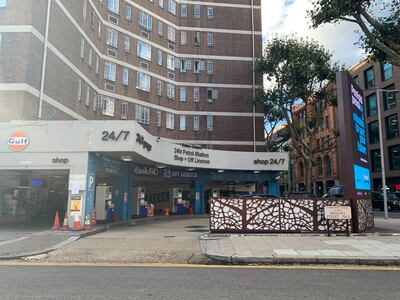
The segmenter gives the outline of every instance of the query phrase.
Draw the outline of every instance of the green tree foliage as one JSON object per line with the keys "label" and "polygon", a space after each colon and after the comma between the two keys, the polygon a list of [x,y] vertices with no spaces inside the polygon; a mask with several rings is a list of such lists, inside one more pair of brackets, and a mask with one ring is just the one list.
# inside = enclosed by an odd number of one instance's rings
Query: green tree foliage
{"label": "green tree foliage", "polygon": [[357,24],[363,33],[360,37],[360,42],[366,52],[374,59],[380,61],[387,61],[396,65],[400,65],[400,0],[313,0],[313,9],[308,12],[314,29],[325,23],[338,23],[342,21],[351,22]]}
{"label": "green tree foliage", "polygon": [[[323,123],[323,113],[332,98],[332,90],[327,83],[334,80],[338,65],[331,62],[331,54],[321,46],[314,41],[290,36],[275,37],[268,43],[263,56],[257,63],[258,70],[264,74],[268,81],[266,89],[258,91],[255,101],[264,105],[265,116],[270,124],[276,121],[287,124],[286,133],[290,139],[289,146],[303,158],[306,169],[306,189],[311,192],[311,177],[314,155],[322,145],[316,143],[315,132]],[[304,117],[300,119],[294,116],[294,112],[300,105],[304,105]]]}

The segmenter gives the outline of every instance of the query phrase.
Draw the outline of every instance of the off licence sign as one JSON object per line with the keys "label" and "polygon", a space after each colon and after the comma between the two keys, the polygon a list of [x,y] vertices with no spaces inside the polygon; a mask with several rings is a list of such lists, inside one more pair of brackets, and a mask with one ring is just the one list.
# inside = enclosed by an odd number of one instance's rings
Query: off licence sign
{"label": "off licence sign", "polygon": [[332,219],[337,220],[341,219],[341,220],[345,219],[347,220],[351,219],[351,207],[349,206],[326,206],[324,207],[325,217],[327,219]]}

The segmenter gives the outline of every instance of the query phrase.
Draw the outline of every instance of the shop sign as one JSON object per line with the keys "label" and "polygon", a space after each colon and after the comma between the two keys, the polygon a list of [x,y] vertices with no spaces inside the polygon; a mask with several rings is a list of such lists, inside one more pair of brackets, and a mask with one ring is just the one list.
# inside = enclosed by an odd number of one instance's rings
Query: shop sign
{"label": "shop sign", "polygon": [[148,176],[155,177],[170,178],[189,179],[193,179],[197,178],[197,172],[193,171],[178,170],[170,169],[167,168],[161,169],[154,167],[149,167],[145,166],[135,165],[133,169],[133,171],[134,175],[139,176]]}
{"label": "shop sign", "polygon": [[57,158],[53,158],[52,161],[55,164],[68,164],[69,160],[68,158],[61,158],[55,157]]}
{"label": "shop sign", "polygon": [[73,211],[80,211],[81,209],[81,196],[79,195],[72,195],[71,197],[71,201],[70,210]]}
{"label": "shop sign", "polygon": [[198,150],[180,149],[182,148],[175,147],[174,150],[174,160],[182,163],[183,162],[193,163],[206,165],[210,165],[210,156],[208,153]]}
{"label": "shop sign", "polygon": [[324,208],[325,218],[329,220],[347,220],[351,219],[351,207],[349,206],[325,206]]}
{"label": "shop sign", "polygon": [[259,164],[264,165],[284,165],[285,161],[285,159],[276,159],[270,158],[272,159],[255,159],[254,162],[255,165]]}
{"label": "shop sign", "polygon": [[8,146],[12,151],[17,152],[24,150],[29,144],[30,140],[27,134],[23,132],[17,131],[19,132],[15,132],[8,137],[7,142]]}
{"label": "shop sign", "polygon": [[144,136],[143,136],[138,133],[136,135],[136,142],[140,144],[143,148],[147,150],[148,152],[152,150],[152,146],[145,140]]}

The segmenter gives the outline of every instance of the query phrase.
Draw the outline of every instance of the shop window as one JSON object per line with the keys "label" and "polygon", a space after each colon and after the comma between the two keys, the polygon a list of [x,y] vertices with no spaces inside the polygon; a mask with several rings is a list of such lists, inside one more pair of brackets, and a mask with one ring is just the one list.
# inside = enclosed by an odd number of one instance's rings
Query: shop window
{"label": "shop window", "polygon": [[376,94],[373,94],[366,97],[367,110],[367,114],[368,116],[372,116],[377,114],[377,98]]}
{"label": "shop window", "polygon": [[379,141],[379,126],[378,121],[375,121],[368,124],[369,139],[369,143],[371,144],[378,143]]}
{"label": "shop window", "polygon": [[332,175],[332,171],[331,160],[329,156],[325,156],[324,161],[326,173],[326,176],[330,176]]}
{"label": "shop window", "polygon": [[[383,95],[384,109],[386,110],[396,107],[396,92],[385,92],[385,91],[382,93]],[[393,85],[391,85],[387,87],[386,86],[385,90],[395,90],[395,86]]]}
{"label": "shop window", "polygon": [[400,145],[395,145],[397,146],[388,147],[389,158],[389,162],[390,170],[400,170]]}
{"label": "shop window", "polygon": [[389,79],[393,77],[393,68],[392,64],[388,63],[385,63],[381,65],[382,77],[382,81],[388,80]]}
{"label": "shop window", "polygon": [[375,85],[375,76],[373,67],[372,67],[365,71],[364,72],[365,85],[366,89],[369,89]]}
{"label": "shop window", "polygon": [[372,172],[380,172],[381,170],[381,160],[380,151],[378,148],[377,150],[373,150],[370,152],[371,162],[371,166]]}
{"label": "shop window", "polygon": [[390,139],[398,137],[399,135],[398,119],[397,114],[395,114],[385,118],[386,127],[386,131],[387,139]]}

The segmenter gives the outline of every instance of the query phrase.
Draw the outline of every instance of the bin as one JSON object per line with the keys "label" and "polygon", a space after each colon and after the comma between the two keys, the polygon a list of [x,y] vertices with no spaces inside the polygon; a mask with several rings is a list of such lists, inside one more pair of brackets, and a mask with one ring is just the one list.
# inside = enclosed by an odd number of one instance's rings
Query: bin
{"label": "bin", "polygon": [[139,216],[142,217],[147,217],[147,205],[142,205],[144,206],[140,206],[139,211]]}

